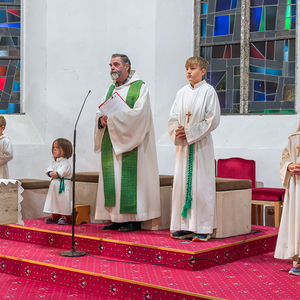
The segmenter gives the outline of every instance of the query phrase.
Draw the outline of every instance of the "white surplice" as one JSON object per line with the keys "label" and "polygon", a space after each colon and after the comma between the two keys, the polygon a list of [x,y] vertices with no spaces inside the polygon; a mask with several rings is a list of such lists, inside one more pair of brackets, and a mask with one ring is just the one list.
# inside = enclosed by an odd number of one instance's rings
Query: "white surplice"
{"label": "white surplice", "polygon": [[[214,150],[212,137],[210,133],[219,125],[220,117],[220,107],[217,95],[213,87],[203,80],[192,87],[190,84],[179,90],[172,107],[168,124],[168,131],[171,138],[176,147],[173,190],[171,224],[170,231],[185,230],[205,234],[212,233],[214,228],[216,228],[216,200]],[[187,219],[181,216],[182,210],[185,203],[188,171],[189,145],[194,144],[192,184],[192,195],[191,208],[187,213]],[[185,127],[186,140],[181,140],[175,137],[175,131],[180,125]],[[186,121],[190,112],[189,122]]]}
{"label": "white surplice", "polygon": [[280,178],[283,184],[283,186],[286,190],[284,198],[283,210],[277,241],[274,258],[285,259],[292,259],[296,254],[299,258],[300,252],[300,175],[292,175],[287,169],[288,165],[292,163],[300,163],[300,154],[299,156],[297,147],[300,147],[300,132],[296,132],[289,137],[289,141],[282,154],[282,160],[280,164]]}
{"label": "white surplice", "polygon": [[[72,215],[72,185],[71,180],[64,180],[65,190],[59,195],[60,182],[59,178],[57,179],[52,179],[49,188],[44,207],[44,213],[50,213],[64,215]],[[72,175],[72,169],[68,159],[61,157],[53,161],[52,165],[47,169],[46,173],[48,176],[48,172],[57,172],[60,178],[66,178],[71,179]]]}
{"label": "white surplice", "polygon": [[0,178],[3,179],[9,179],[9,172],[7,163],[11,160],[13,159],[13,150],[12,145],[10,140],[6,134],[4,134],[0,136]]}
{"label": "white surplice", "polygon": [[[143,84],[140,90],[140,95],[133,108],[127,112],[120,112],[108,117],[107,127],[102,129],[98,129],[98,120],[102,115],[98,109],[96,116],[94,142],[95,140],[95,153],[101,152],[101,148],[104,131],[108,129],[113,149],[113,154],[115,181],[116,206],[104,207],[105,201],[103,184],[102,165],[100,164],[99,180],[95,213],[95,219],[102,220],[110,220],[114,222],[143,221],[159,217],[161,213],[160,208],[159,176],[153,122],[148,88]],[[120,200],[121,186],[122,164],[122,153],[131,151],[138,146],[137,179],[137,214],[125,213],[120,214]],[[141,79],[135,71],[131,79],[126,83],[118,87],[115,86],[114,92],[117,92],[125,101],[131,83]],[[105,100],[107,91],[101,102]]]}

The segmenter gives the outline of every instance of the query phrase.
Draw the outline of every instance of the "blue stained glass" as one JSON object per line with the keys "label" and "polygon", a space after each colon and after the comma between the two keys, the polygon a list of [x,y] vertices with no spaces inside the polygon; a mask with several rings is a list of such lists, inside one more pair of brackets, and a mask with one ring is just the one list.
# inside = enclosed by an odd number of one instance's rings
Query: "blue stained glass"
{"label": "blue stained glass", "polygon": [[20,70],[20,59],[18,62],[18,66],[17,66]]}
{"label": "blue stained glass", "polygon": [[287,63],[288,59],[288,53],[289,55],[288,49],[289,51],[288,44],[288,40],[285,40],[284,51],[284,61],[286,61]]}
{"label": "blue stained glass", "polygon": [[2,24],[0,24],[0,28],[8,28],[8,24],[6,23]]}
{"label": "blue stained glass", "polygon": [[275,96],[277,95],[273,94],[275,95],[267,95],[266,97],[266,101],[274,101],[275,100]]}
{"label": "blue stained glass", "polygon": [[7,25],[11,28],[15,28],[20,29],[20,23],[11,23]]}
{"label": "blue stained glass", "polygon": [[210,84],[211,72],[208,72],[206,73],[207,77],[206,75],[207,80],[208,84],[209,82]]}
{"label": "blue stained glass", "polygon": [[232,0],[231,10],[232,9],[236,9],[237,4],[237,0]]}
{"label": "blue stained glass", "polygon": [[252,32],[259,31],[260,24],[262,15],[262,7],[256,7],[251,9],[250,26],[250,31]]}
{"label": "blue stained glass", "polygon": [[264,92],[264,81],[260,81],[256,80],[254,82],[254,89],[255,91]]}
{"label": "blue stained glass", "polygon": [[296,6],[292,5],[291,10],[291,15],[294,16],[296,15]]}
{"label": "blue stained glass", "polygon": [[12,91],[15,92],[20,92],[20,83],[19,82],[15,82],[13,83],[13,87]]}
{"label": "blue stained glass", "polygon": [[18,113],[20,110],[20,104],[13,103],[9,103],[9,104],[8,108],[7,113]]}
{"label": "blue stained glass", "polygon": [[216,8],[216,12],[220,11],[229,10],[230,8],[231,0],[217,0]]}
{"label": "blue stained glass", "polygon": [[292,4],[296,4],[297,1],[296,0],[292,0],[291,2]]}
{"label": "blue stained glass", "polygon": [[215,21],[214,36],[226,35],[229,34],[229,15],[222,15],[224,16],[219,16],[215,17]]}
{"label": "blue stained glass", "polygon": [[207,7],[208,7],[207,3],[201,3],[201,14],[207,14]]}
{"label": "blue stained glass", "polygon": [[265,74],[265,69],[260,67],[250,65],[250,72],[256,73]]}
{"label": "blue stained glass", "polygon": [[206,25],[207,21],[206,23],[207,20],[206,19],[202,19],[201,22],[201,37],[206,37]]}
{"label": "blue stained glass", "polygon": [[15,1],[13,0],[1,0],[1,2],[8,3],[13,3]]}
{"label": "blue stained glass", "polygon": [[226,93],[224,92],[219,92],[217,93],[218,95],[220,106],[222,108],[226,108]]}
{"label": "blue stained glass", "polygon": [[294,15],[291,19],[291,29],[295,29],[295,24],[297,23],[295,21],[296,19]]}
{"label": "blue stained glass", "polygon": [[273,69],[269,69],[267,68],[266,70],[266,74],[269,75],[282,76],[282,70]]}
{"label": "blue stained glass", "polygon": [[0,110],[1,115],[2,114],[6,114],[7,111],[5,110]]}
{"label": "blue stained glass", "polygon": [[265,101],[265,94],[263,93],[254,92],[254,101]]}
{"label": "blue stained glass", "polygon": [[220,81],[226,73],[225,71],[223,72],[212,72],[211,81],[210,85],[211,84],[214,88],[215,87],[219,84]]}
{"label": "blue stained glass", "polygon": [[264,0],[264,5],[269,5],[278,4],[278,0]]}
{"label": "blue stained glass", "polygon": [[6,11],[0,10],[0,23],[6,23],[7,22]]}

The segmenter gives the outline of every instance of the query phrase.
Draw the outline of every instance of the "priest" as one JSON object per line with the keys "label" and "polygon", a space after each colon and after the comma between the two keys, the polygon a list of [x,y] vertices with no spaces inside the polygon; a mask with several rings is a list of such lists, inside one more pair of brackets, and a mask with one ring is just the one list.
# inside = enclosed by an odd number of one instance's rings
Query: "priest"
{"label": "priest", "polygon": [[214,149],[211,133],[219,124],[220,116],[220,107],[218,98],[214,88],[205,81],[203,77],[206,72],[207,66],[207,61],[201,57],[191,57],[186,62],[186,76],[190,83],[178,91],[170,113],[170,118],[168,124],[168,131],[171,138],[176,147],[172,205],[171,226],[171,237],[179,239],[191,239],[196,242],[201,241],[206,241],[210,238],[214,228],[216,228],[216,202],[215,179]]}
{"label": "priest", "polygon": [[141,221],[160,217],[160,204],[159,179],[154,129],[149,94],[149,90],[136,72],[131,70],[131,62],[125,54],[113,54],[110,61],[111,77],[114,82],[109,88],[102,99],[101,104],[116,91],[131,108],[127,111],[122,111],[109,115],[105,115],[98,110],[96,116],[94,139],[94,149],[96,153],[101,153],[101,158],[95,215],[95,219],[113,221],[110,225],[104,226],[103,230],[117,230],[121,232],[128,232],[141,229]]}

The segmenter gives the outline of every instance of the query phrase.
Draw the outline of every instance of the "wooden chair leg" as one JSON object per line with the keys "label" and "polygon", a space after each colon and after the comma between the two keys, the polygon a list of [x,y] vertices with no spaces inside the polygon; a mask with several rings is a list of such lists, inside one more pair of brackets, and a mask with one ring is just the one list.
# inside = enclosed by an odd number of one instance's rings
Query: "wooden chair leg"
{"label": "wooden chair leg", "polygon": [[280,224],[281,210],[281,204],[279,201],[278,203],[274,203],[274,211],[275,227],[277,227],[278,228]]}
{"label": "wooden chair leg", "polygon": [[252,204],[251,207],[251,223],[252,225],[256,225],[256,205]]}

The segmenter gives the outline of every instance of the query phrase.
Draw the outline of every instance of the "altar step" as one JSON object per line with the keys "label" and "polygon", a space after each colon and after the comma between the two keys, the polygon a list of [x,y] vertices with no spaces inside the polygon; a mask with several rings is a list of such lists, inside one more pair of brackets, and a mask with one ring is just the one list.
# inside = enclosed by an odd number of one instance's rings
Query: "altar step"
{"label": "altar step", "polygon": [[[113,299],[184,299],[188,300],[205,299],[211,299],[198,293],[189,292],[186,283],[177,282],[172,276],[164,277],[164,272],[171,273],[160,266],[154,266],[146,264],[135,264],[118,261],[113,261],[108,257],[99,256],[67,257],[63,257],[59,255],[65,249],[39,245],[5,239],[0,239],[0,275],[4,274],[37,281],[49,284],[85,292],[100,296],[93,299],[104,299],[102,297],[110,297]],[[180,275],[184,277],[184,273]]]}
{"label": "altar step", "polygon": [[[102,231],[103,224],[84,224],[86,225],[75,226],[75,249],[80,250],[92,255],[96,255],[107,258],[132,262],[156,265],[166,268],[172,268],[190,270],[201,270],[215,266],[219,264],[236,261],[240,259],[274,251],[277,237],[277,229],[259,226],[253,226],[252,230],[253,234],[223,239],[212,239],[204,243],[199,243],[170,239],[168,230],[154,231],[139,231],[128,233],[119,233],[116,231]],[[42,218],[31,221],[24,220],[32,227],[13,225],[0,225],[0,238],[9,241],[15,241],[38,246],[56,248],[70,251],[72,243],[71,226],[47,225]],[[57,230],[48,230],[44,228],[52,228]]]}

